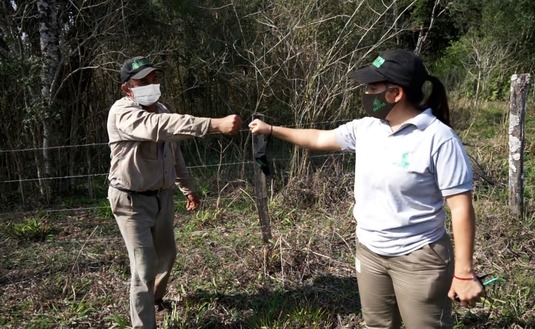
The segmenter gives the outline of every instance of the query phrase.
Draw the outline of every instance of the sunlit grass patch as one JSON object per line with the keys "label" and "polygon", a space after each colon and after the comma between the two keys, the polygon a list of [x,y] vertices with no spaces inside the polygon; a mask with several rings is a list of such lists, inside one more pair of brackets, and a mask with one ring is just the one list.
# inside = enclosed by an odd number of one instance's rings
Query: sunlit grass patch
{"label": "sunlit grass patch", "polygon": [[20,222],[10,222],[4,225],[2,229],[6,234],[8,236],[16,240],[21,241],[43,241],[49,238],[58,233],[58,229],[53,226],[46,218],[42,217],[29,217],[24,219]]}

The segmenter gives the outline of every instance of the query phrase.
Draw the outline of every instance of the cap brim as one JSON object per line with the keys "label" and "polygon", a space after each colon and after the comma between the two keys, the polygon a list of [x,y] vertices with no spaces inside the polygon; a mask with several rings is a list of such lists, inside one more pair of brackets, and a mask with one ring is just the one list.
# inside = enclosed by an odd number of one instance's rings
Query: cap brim
{"label": "cap brim", "polygon": [[150,73],[154,71],[162,71],[158,68],[154,67],[148,67],[143,69],[134,75],[130,77],[130,79],[134,79],[136,80],[141,79],[145,77]]}
{"label": "cap brim", "polygon": [[361,68],[351,72],[349,76],[350,76],[350,78],[360,83],[368,84],[373,83],[385,81],[387,80],[386,77],[381,74],[375,69],[372,67],[368,66],[368,67]]}

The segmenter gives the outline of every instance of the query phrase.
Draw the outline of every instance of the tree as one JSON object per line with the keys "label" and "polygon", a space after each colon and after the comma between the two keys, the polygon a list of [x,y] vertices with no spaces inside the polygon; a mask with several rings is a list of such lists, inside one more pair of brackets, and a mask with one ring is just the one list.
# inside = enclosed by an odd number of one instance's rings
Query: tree
{"label": "tree", "polygon": [[[60,67],[59,33],[58,10],[58,6],[56,0],[38,0],[37,5],[39,16],[39,30],[42,60],[41,77],[41,95],[40,99],[42,131],[42,150],[44,170],[45,177],[50,177],[52,173],[52,166],[51,162],[50,149],[52,129],[52,121],[55,115],[52,102],[53,95],[57,86]],[[50,199],[50,194],[49,181],[40,179],[41,194],[48,202]],[[42,178],[42,171],[38,169],[39,178]]]}
{"label": "tree", "polygon": [[[90,170],[94,164],[89,148],[82,150],[78,148],[59,149],[58,146],[99,139],[102,135],[102,107],[109,107],[114,97],[106,85],[117,83],[119,63],[138,49],[146,49],[161,41],[153,36],[163,34],[147,28],[144,23],[158,29],[162,24],[153,24],[155,16],[152,3],[140,0],[124,3],[111,0],[70,1],[66,0],[6,0],[1,2],[2,19],[0,23],[0,65],[7,70],[0,72],[1,81],[6,87],[1,94],[0,107],[9,112],[10,122],[4,125],[6,135],[18,137],[4,139],[3,149],[15,149],[21,146],[26,150],[11,154],[5,172],[13,179],[13,174],[28,177],[37,176],[39,192],[44,202],[52,202],[50,198],[70,189],[70,180],[57,179],[62,176],[74,176],[84,170]],[[93,78],[99,69],[103,80],[112,76],[108,83],[98,83],[91,89]],[[20,185],[20,195],[28,195]],[[33,179],[25,179],[31,183]]]}

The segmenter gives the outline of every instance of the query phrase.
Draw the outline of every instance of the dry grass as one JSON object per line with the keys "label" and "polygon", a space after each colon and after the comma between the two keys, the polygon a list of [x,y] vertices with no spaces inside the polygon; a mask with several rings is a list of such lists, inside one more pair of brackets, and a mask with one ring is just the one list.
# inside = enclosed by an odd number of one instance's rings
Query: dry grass
{"label": "dry grass", "polygon": [[[356,328],[362,327],[356,281],[353,268],[354,224],[351,214],[352,167],[343,169],[343,161],[333,156],[321,167],[317,167],[305,178],[283,183],[275,181],[273,197],[269,201],[273,238],[270,249],[263,246],[255,207],[251,197],[254,193],[249,183],[241,182],[239,186],[226,188],[224,198],[217,200],[207,195],[202,209],[194,214],[185,213],[181,199],[175,225],[178,257],[169,287],[168,298],[174,303],[171,312],[158,318],[162,328]],[[5,328],[123,328],[127,326],[129,268],[124,246],[114,220],[105,212],[87,212],[1,219],[0,265],[0,327]],[[506,140],[503,136],[504,126],[497,118],[500,108],[489,114],[478,113],[480,123],[461,131],[476,168],[475,205],[478,219],[476,261],[478,271],[501,279],[487,288],[487,299],[472,310],[455,307],[456,328],[535,328],[535,204],[532,198],[526,198],[526,217],[522,222],[510,216],[507,202],[507,181]],[[533,196],[534,176],[526,175],[526,195]],[[533,173],[533,162],[527,161],[527,173]]]}

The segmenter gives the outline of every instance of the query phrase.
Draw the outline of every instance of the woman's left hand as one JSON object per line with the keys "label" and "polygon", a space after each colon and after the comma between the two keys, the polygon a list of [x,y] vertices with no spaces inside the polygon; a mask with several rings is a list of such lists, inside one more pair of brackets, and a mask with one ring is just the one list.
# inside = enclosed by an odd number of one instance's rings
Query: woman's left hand
{"label": "woman's left hand", "polygon": [[452,283],[450,290],[448,295],[450,299],[459,301],[463,307],[474,307],[477,302],[481,301],[481,297],[484,296],[484,288],[476,277],[470,280],[466,280],[458,279],[454,277]]}

